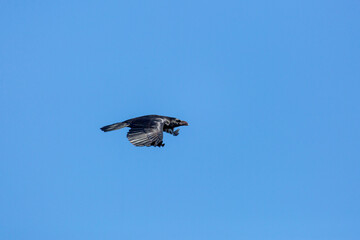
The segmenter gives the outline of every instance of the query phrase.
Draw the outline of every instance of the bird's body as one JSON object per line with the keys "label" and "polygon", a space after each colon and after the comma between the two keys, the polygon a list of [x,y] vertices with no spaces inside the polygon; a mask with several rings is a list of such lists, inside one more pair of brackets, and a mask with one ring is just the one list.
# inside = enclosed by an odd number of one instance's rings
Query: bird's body
{"label": "bird's body", "polygon": [[127,135],[128,140],[135,146],[155,146],[162,147],[166,144],[163,143],[163,132],[167,132],[177,137],[179,130],[174,130],[175,127],[184,126],[188,126],[188,123],[186,121],[182,121],[176,118],[164,116],[156,115],[148,115],[134,118],[121,122],[105,126],[100,129],[105,132],[116,130],[126,127],[131,127]]}

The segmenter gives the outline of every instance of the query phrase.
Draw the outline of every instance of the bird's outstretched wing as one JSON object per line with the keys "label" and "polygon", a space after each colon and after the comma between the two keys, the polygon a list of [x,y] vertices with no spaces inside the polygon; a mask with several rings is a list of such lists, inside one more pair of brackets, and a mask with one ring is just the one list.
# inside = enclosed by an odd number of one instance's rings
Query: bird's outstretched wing
{"label": "bird's outstretched wing", "polygon": [[134,145],[137,146],[157,146],[162,145],[164,120],[160,118],[139,118],[141,119],[137,119],[130,124],[131,129],[129,131],[127,135],[128,140]]}

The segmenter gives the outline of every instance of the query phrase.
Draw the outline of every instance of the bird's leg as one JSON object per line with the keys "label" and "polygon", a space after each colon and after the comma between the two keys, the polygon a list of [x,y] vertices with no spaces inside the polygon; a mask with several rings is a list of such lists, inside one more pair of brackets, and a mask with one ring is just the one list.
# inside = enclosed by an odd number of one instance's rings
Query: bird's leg
{"label": "bird's leg", "polygon": [[165,129],[164,130],[164,131],[170,134],[173,134],[173,129],[169,128]]}
{"label": "bird's leg", "polygon": [[174,129],[170,128],[168,129],[163,130],[168,133],[173,135],[174,136],[180,135],[179,134],[179,129],[178,129],[174,131]]}
{"label": "bird's leg", "polygon": [[172,134],[174,136],[180,135],[179,134],[179,129],[175,130]]}

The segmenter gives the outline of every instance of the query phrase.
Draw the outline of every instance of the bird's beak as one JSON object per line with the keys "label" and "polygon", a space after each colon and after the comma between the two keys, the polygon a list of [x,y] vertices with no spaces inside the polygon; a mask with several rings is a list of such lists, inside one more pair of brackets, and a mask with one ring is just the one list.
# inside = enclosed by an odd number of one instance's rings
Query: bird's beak
{"label": "bird's beak", "polygon": [[181,121],[180,124],[182,126],[188,126],[189,124],[185,121]]}

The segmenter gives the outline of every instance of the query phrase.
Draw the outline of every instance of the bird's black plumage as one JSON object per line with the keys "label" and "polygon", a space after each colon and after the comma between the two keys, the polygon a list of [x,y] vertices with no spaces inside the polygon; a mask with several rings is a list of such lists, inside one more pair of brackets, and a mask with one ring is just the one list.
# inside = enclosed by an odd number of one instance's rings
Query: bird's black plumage
{"label": "bird's black plumage", "polygon": [[139,117],[127,120],[122,122],[116,123],[102,127],[101,130],[105,132],[111,131],[119,129],[126,127],[131,127],[127,135],[128,140],[135,146],[155,146],[162,147],[166,144],[163,143],[163,132],[166,132],[176,136],[179,134],[179,129],[174,131],[174,127],[184,126],[188,126],[188,123],[186,121],[182,121],[176,118],[164,116],[156,115],[148,115]]}

